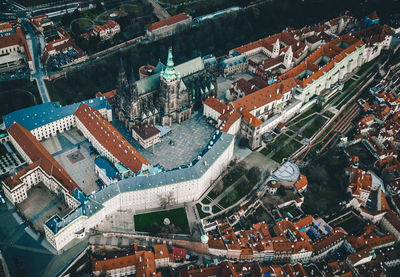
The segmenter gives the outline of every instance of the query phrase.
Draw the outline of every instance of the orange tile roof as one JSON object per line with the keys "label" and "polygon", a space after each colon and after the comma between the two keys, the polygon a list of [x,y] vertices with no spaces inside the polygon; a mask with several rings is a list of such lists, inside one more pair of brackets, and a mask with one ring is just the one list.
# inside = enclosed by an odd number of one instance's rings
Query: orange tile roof
{"label": "orange tile roof", "polygon": [[318,252],[324,249],[330,245],[336,242],[344,239],[346,235],[346,233],[343,229],[339,227],[340,228],[336,228],[326,235],[325,235],[313,242],[312,246],[314,251]]}
{"label": "orange tile roof", "polygon": [[115,97],[117,94],[116,90],[115,89],[108,92],[102,93],[103,92],[98,92],[96,95],[96,97],[100,97],[104,96],[109,103],[112,104],[115,102]]}
{"label": "orange tile roof", "polygon": [[[40,166],[48,175],[53,176],[72,194],[75,189],[82,190],[74,181],[65,170],[52,156],[32,134],[24,127],[17,123],[13,123],[8,130],[8,132],[10,135],[28,156],[33,162],[40,161]],[[13,189],[12,183],[8,186]]]}
{"label": "orange tile roof", "polygon": [[1,36],[0,39],[0,49],[3,48],[15,45],[19,45],[23,47],[24,47],[24,51],[28,61],[32,60],[26,40],[21,28],[17,27],[19,28],[16,28],[16,33],[5,36]]}
{"label": "orange tile roof", "polygon": [[[273,48],[273,45],[278,39],[283,42],[287,45],[290,46],[294,46],[298,44],[304,45],[304,43],[299,41],[292,36],[293,35],[286,31],[283,31],[283,32],[266,37],[239,47],[233,49],[234,52],[245,53],[259,47],[263,47],[267,49],[272,52]],[[284,49],[279,50],[284,52]]]}
{"label": "orange tile roof", "polygon": [[24,168],[20,170],[13,175],[10,176],[6,179],[4,181],[11,189],[23,183],[23,181],[19,179],[31,170],[39,166],[40,164],[40,160],[36,161]]}
{"label": "orange tile roof", "polygon": [[299,179],[295,184],[297,190],[300,190],[306,187],[307,187],[308,183],[307,177],[302,174],[300,174],[300,178]]}
{"label": "orange tile roof", "polygon": [[0,31],[11,29],[12,29],[12,25],[8,23],[3,23],[1,24],[0,25]]}
{"label": "orange tile roof", "polygon": [[104,260],[97,260],[93,259],[92,262],[92,268],[93,272],[100,271],[102,272],[126,267],[136,265],[137,261],[136,260],[136,256],[134,255],[130,255],[128,256],[124,256],[116,258]]}
{"label": "orange tile roof", "polygon": [[167,246],[165,244],[161,244],[159,245],[154,245],[153,247],[154,249],[155,259],[169,258],[169,254]]}
{"label": "orange tile roof", "polygon": [[300,228],[300,229],[309,225],[313,222],[313,217],[310,215],[307,216],[302,218],[295,222],[295,225]]}
{"label": "orange tile roof", "polygon": [[240,112],[240,108],[250,111],[265,105],[273,101],[281,99],[284,93],[289,92],[292,88],[296,87],[297,84],[294,78],[289,78],[282,81],[271,85],[257,91],[249,95],[243,97],[233,102],[234,107]]}
{"label": "orange tile roof", "polygon": [[209,97],[204,100],[204,104],[208,106],[216,111],[222,115],[223,114],[228,111],[228,106],[220,101],[218,98],[213,97]]}
{"label": "orange tile roof", "polygon": [[243,119],[254,127],[257,127],[263,124],[263,122],[259,119],[246,110],[242,110],[241,113],[243,115]]}
{"label": "orange tile roof", "polygon": [[241,118],[241,114],[232,108],[231,107],[230,112],[227,112],[219,117],[219,121],[220,119],[222,122],[219,128],[223,132],[228,132],[230,128],[235,122]]}
{"label": "orange tile roof", "polygon": [[114,128],[112,124],[105,120],[97,110],[91,107],[86,104],[82,104],[75,113],[75,115],[102,146],[106,148],[109,152],[125,166],[137,173],[141,170],[143,165],[149,165],[149,163],[127,140]]}
{"label": "orange tile roof", "polygon": [[188,14],[184,13],[180,13],[180,14],[167,18],[167,19],[156,22],[145,27],[147,30],[152,31],[153,31],[162,27],[175,24],[190,18],[190,17]]}
{"label": "orange tile roof", "polygon": [[[309,84],[321,77],[325,73],[332,69],[336,65],[334,64],[338,62],[345,58],[347,54],[351,53],[358,47],[364,44],[363,42],[353,37],[348,34],[346,34],[327,43],[315,51],[303,62],[297,66],[283,74],[278,77],[279,80],[283,80],[289,78],[294,78],[303,72],[308,69],[314,73],[302,80],[297,79],[297,81],[302,88],[304,88]],[[323,56],[327,56],[331,58],[329,62],[320,68],[313,63]],[[346,49],[342,49],[336,45],[342,42],[344,42],[350,45]]]}
{"label": "orange tile roof", "polygon": [[138,251],[135,253],[136,259],[136,276],[150,277],[151,276],[156,272],[154,255],[152,252],[148,251]]}

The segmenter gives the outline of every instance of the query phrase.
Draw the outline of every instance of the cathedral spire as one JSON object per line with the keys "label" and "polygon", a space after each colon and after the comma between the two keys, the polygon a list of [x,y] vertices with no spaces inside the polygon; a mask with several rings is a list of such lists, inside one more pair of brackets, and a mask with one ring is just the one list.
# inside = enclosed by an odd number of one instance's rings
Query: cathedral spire
{"label": "cathedral spire", "polygon": [[161,74],[161,75],[165,80],[170,81],[171,81],[179,77],[180,74],[175,71],[173,58],[172,51],[172,47],[169,47],[169,49],[167,61],[167,65],[165,69]]}

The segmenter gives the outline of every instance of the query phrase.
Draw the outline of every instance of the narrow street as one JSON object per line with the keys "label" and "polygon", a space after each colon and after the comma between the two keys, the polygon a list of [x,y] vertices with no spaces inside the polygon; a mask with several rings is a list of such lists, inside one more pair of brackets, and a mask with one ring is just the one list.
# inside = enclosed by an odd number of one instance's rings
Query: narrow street
{"label": "narrow street", "polygon": [[32,56],[34,69],[32,73],[32,78],[36,80],[39,92],[43,103],[51,101],[48,92],[47,88],[45,84],[44,79],[46,77],[46,73],[40,61],[40,56],[41,50],[38,49],[39,45],[38,39],[35,34],[35,32],[31,25],[30,25],[25,17],[22,22],[25,29],[28,33],[26,36],[27,42]]}

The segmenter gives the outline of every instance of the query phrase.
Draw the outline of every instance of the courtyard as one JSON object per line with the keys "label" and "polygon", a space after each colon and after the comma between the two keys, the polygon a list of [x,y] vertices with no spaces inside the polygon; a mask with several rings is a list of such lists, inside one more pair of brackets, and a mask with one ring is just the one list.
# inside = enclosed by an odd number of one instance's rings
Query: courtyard
{"label": "courtyard", "polygon": [[240,72],[242,73],[237,73],[230,75],[226,77],[222,76],[217,77],[218,93],[217,97],[220,99],[226,99],[226,93],[231,87],[233,82],[243,78],[247,80],[254,78],[254,76],[247,72]]}
{"label": "courtyard", "polygon": [[90,143],[83,136],[79,135],[76,128],[71,129],[41,142],[44,147],[48,150],[67,172],[83,191],[87,195],[99,189],[98,185],[96,183],[97,178],[95,174],[95,168],[94,163],[95,155],[91,155],[89,149]]}
{"label": "courtyard", "polygon": [[195,112],[192,116],[192,118],[179,124],[177,123],[172,124],[171,131],[161,138],[161,142],[154,145],[154,153],[152,148],[145,149],[138,144],[132,137],[128,130],[124,127],[122,123],[117,120],[115,116],[112,124],[152,165],[161,164],[166,170],[176,168],[182,165],[188,164],[193,161],[207,144],[215,130],[213,126],[209,125],[200,112]]}
{"label": "courtyard", "polygon": [[43,232],[43,224],[49,219],[56,214],[57,214],[61,217],[65,216],[70,210],[61,198],[48,190],[43,183],[39,183],[39,184],[31,188],[28,192],[28,197],[23,201],[17,205],[20,212],[28,221],[32,223],[33,227],[36,231]]}

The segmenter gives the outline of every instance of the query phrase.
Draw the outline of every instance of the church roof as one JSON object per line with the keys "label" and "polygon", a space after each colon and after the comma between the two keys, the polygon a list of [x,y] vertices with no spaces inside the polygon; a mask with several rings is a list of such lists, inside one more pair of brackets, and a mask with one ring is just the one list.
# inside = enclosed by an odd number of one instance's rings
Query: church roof
{"label": "church roof", "polygon": [[[181,78],[182,78],[191,74],[195,73],[204,69],[204,64],[201,58],[202,57],[198,57],[176,66],[175,67],[175,71],[179,73],[180,73]],[[142,79],[137,81],[136,84],[138,90],[138,94],[140,95],[149,92],[158,88],[160,84],[160,73],[158,73]]]}

